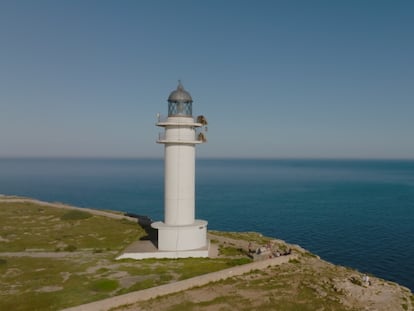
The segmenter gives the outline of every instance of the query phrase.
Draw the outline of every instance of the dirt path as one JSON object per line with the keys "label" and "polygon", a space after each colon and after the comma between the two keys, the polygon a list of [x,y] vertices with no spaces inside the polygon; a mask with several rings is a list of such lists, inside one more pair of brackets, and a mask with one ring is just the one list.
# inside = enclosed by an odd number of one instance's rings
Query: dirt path
{"label": "dirt path", "polygon": [[73,257],[77,257],[80,255],[84,254],[84,252],[38,252],[25,251],[21,252],[0,252],[0,257],[22,257],[43,258],[58,258],[69,257],[69,256]]}

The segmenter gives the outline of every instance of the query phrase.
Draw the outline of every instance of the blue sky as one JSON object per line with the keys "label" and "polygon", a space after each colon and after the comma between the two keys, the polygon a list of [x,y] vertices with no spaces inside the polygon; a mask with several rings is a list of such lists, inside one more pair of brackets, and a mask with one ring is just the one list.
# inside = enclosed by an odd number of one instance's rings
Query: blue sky
{"label": "blue sky", "polygon": [[198,157],[331,158],[414,158],[414,1],[406,1],[166,1],[3,1],[0,6],[0,157],[18,156],[163,157],[163,146],[154,143],[160,129],[155,126],[156,113],[167,114],[166,100],[180,78],[193,98],[194,115],[203,114],[209,120],[208,143],[197,147]]}

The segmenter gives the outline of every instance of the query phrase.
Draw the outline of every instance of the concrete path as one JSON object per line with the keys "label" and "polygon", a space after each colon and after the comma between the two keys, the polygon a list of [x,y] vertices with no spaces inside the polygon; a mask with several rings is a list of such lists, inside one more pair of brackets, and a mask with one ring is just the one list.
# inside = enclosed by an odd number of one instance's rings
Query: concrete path
{"label": "concrete path", "polygon": [[64,311],[102,311],[134,303],[151,299],[156,297],[187,290],[194,287],[205,285],[209,283],[227,279],[228,278],[244,274],[253,270],[260,269],[264,269],[270,266],[276,266],[288,262],[289,260],[298,258],[298,254],[291,254],[293,255],[283,256],[234,267],[207,274],[185,280],[163,285],[134,292],[78,306],[66,309]]}

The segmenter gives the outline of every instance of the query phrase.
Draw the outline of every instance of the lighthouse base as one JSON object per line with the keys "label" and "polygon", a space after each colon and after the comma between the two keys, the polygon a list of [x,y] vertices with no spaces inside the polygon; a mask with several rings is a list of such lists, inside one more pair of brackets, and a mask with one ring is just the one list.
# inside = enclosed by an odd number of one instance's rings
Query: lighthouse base
{"label": "lighthouse base", "polygon": [[201,220],[195,220],[193,224],[187,225],[168,225],[162,222],[156,222],[151,224],[152,227],[158,230],[158,249],[161,251],[186,251],[199,249],[207,246],[207,221]]}
{"label": "lighthouse base", "polygon": [[180,258],[187,258],[191,257],[196,258],[204,258],[213,256],[211,253],[209,241],[207,241],[207,246],[202,248],[193,250],[173,251],[161,251],[156,248],[151,241],[137,241],[128,246],[127,248],[121,255],[116,258],[117,260],[124,259],[132,259],[139,260],[151,258],[156,258],[160,259],[165,258],[175,259]]}
{"label": "lighthouse base", "polygon": [[[150,226],[158,231],[158,240],[154,243],[148,240],[142,241],[137,241],[133,243],[119,256],[115,259],[137,259],[137,260],[149,258],[187,258],[191,257],[198,258],[205,258],[209,257],[210,247],[210,242],[207,238],[207,221],[201,220],[195,220],[194,224],[178,226],[167,225],[162,222],[154,222]],[[154,245],[157,244],[158,248]]]}

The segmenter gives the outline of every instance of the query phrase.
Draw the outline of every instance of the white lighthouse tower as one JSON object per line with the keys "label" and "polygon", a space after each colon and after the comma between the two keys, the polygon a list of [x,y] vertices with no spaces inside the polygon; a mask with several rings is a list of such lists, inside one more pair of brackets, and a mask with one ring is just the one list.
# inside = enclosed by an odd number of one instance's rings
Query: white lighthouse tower
{"label": "white lighthouse tower", "polygon": [[172,252],[169,257],[208,257],[207,221],[195,219],[195,146],[206,141],[202,130],[207,123],[203,115],[194,119],[192,115],[192,98],[179,81],[178,87],[168,96],[168,118],[159,118],[156,125],[166,129],[160,135],[157,143],[164,144],[165,153],[164,202],[164,222],[155,222],[151,226],[158,230],[158,251]]}

